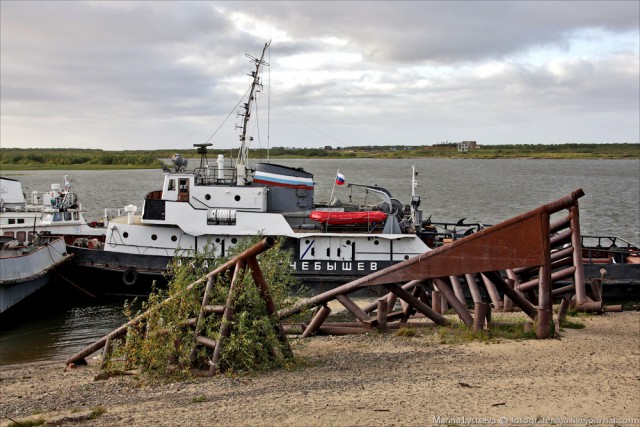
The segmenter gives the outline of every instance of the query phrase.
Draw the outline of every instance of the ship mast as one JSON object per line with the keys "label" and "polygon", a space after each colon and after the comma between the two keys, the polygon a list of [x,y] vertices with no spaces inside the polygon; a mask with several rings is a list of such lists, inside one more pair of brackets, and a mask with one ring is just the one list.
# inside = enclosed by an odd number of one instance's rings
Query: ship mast
{"label": "ship mast", "polygon": [[248,75],[253,78],[247,102],[243,104],[244,112],[238,114],[243,117],[242,132],[239,137],[241,143],[236,164],[237,174],[237,185],[243,185],[247,184],[248,178],[247,174],[248,162],[248,154],[249,144],[253,139],[251,136],[247,137],[248,122],[250,121],[252,107],[256,94],[262,87],[260,80],[260,71],[261,67],[270,65],[264,61],[264,55],[271,42],[266,42],[259,60],[248,54],[245,55],[254,62],[255,70]]}

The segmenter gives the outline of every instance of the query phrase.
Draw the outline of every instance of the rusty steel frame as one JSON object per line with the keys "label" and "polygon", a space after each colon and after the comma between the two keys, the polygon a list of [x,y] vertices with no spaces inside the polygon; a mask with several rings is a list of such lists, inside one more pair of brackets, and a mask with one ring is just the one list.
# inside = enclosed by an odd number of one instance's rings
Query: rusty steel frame
{"label": "rusty steel frame", "polygon": [[[554,329],[552,312],[553,296],[575,291],[574,305],[579,309],[600,310],[602,301],[593,301],[586,295],[581,255],[578,199],[585,195],[581,188],[566,196],[528,212],[397,264],[318,295],[300,301],[293,306],[278,312],[278,317],[283,320],[312,307],[322,307],[309,325],[303,325],[303,337],[309,336],[321,329],[330,312],[327,303],[337,299],[361,324],[364,329],[375,327],[381,329],[394,328],[393,321],[405,322],[416,312],[443,326],[450,323],[441,313],[450,305],[465,326],[478,328],[480,319],[475,319],[465,302],[464,286],[481,313],[485,311],[479,285],[485,290],[494,311],[520,309],[535,322],[537,338],[548,338]],[[387,289],[388,294],[361,308],[345,296],[366,288]],[[572,277],[573,285],[553,289],[555,282]],[[568,215],[552,224],[550,216],[567,209]],[[400,300],[402,308],[400,312],[393,312],[396,299]],[[424,302],[429,299],[425,291],[430,289],[431,306]]]}

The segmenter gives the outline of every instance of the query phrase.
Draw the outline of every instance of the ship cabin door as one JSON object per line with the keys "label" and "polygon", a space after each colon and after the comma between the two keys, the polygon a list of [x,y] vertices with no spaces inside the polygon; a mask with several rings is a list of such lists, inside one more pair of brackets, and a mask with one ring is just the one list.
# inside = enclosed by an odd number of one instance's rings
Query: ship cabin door
{"label": "ship cabin door", "polygon": [[178,201],[189,201],[189,179],[187,178],[179,178],[178,183]]}

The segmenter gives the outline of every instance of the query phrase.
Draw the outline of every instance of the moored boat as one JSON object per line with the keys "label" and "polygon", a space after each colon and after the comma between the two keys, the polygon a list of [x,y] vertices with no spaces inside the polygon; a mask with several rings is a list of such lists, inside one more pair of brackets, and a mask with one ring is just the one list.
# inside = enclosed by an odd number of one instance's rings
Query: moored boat
{"label": "moored boat", "polygon": [[68,261],[73,256],[67,253],[64,239],[57,236],[38,236],[31,242],[27,243],[17,241],[5,236],[0,238],[0,314],[5,312],[43,287],[49,282],[51,270]]}
{"label": "moored boat", "polygon": [[105,221],[108,221],[108,209],[105,213],[105,218],[98,222],[89,222],[85,219],[83,210],[78,195],[71,190],[71,183],[68,176],[64,176],[64,185],[53,183],[49,191],[32,191],[29,198],[25,195],[21,182],[12,178],[0,177],[0,235],[10,237],[21,242],[30,242],[39,234],[46,233],[63,236],[68,244],[72,244],[76,239],[83,238],[89,241],[103,241],[106,232]]}
{"label": "moored boat", "polygon": [[[309,286],[340,284],[374,272],[480,230],[489,226],[481,223],[469,224],[462,221],[452,224],[423,221],[419,195],[415,194],[415,171],[406,171],[407,177],[411,176],[411,199],[404,205],[382,187],[349,183],[343,187],[349,192],[346,204],[333,197],[326,203],[318,203],[314,198],[315,184],[314,175],[300,168],[293,168],[266,162],[250,165],[248,158],[248,123],[259,95],[261,71],[265,64],[262,58],[252,58],[255,68],[244,109],[239,115],[243,121],[238,158],[231,162],[220,155],[214,163],[207,158],[209,143],[196,144],[201,163],[190,170],[187,161],[178,155],[174,155],[172,167],[164,167],[162,187],[146,194],[142,209],[129,205],[127,214],[111,220],[107,228],[104,248],[70,248],[76,255],[75,262],[83,267],[118,272],[126,285],[134,285],[141,275],[162,276],[174,255],[189,256],[209,245],[213,246],[216,256],[223,256],[243,238],[257,235],[283,237],[293,254],[292,266],[300,279]],[[353,191],[364,194],[363,200],[353,200]],[[601,279],[587,271],[586,280]],[[338,173],[336,179],[344,183],[344,175]]]}
{"label": "moored boat", "polygon": [[[188,169],[188,162],[179,155],[174,155],[172,167],[164,167],[162,188],[147,193],[140,213],[136,206],[128,206],[126,215],[111,219],[107,228],[104,248],[70,248],[76,254],[75,263],[81,266],[119,272],[125,284],[135,284],[140,274],[158,276],[166,271],[167,265],[174,255],[188,256],[210,245],[217,256],[223,256],[243,238],[257,235],[283,237],[293,254],[292,266],[300,279],[307,284],[342,282],[365,275],[430,250],[419,236],[421,218],[420,197],[415,194],[405,206],[382,187],[349,183],[341,187],[347,194],[348,203],[342,203],[338,194],[326,203],[317,203],[314,197],[314,176],[301,168],[293,168],[266,162],[249,165],[248,148],[252,137],[248,135],[248,123],[253,113],[261,87],[261,71],[265,65],[264,56],[267,44],[260,58],[252,58],[255,69],[250,75],[252,79],[244,109],[239,115],[242,121],[238,158],[230,162],[220,154],[215,162],[209,162],[207,154],[210,143],[195,144],[200,157],[199,166]],[[318,215],[330,216],[334,220],[318,221],[313,218]],[[407,177],[414,176],[414,171],[406,171]],[[327,214],[317,212],[341,212]]]}

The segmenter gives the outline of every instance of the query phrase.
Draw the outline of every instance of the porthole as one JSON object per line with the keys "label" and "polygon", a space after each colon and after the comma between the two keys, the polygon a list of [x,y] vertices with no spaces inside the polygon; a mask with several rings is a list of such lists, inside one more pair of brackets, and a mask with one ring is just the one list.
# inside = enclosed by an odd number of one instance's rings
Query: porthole
{"label": "porthole", "polygon": [[211,195],[210,194],[206,194],[204,197],[207,201],[211,199]]}
{"label": "porthole", "polygon": [[177,240],[177,236],[173,235],[171,237],[171,241],[174,242],[178,241]]}
{"label": "porthole", "polygon": [[153,234],[152,236],[151,234],[151,239],[155,241],[156,239],[157,241],[157,235]]}
{"label": "porthole", "polygon": [[123,236],[124,238],[128,238],[129,234],[128,236],[128,232],[123,232]]}
{"label": "porthole", "polygon": [[307,239],[306,241],[305,239],[305,244],[309,244],[310,242],[311,241]]}
{"label": "porthole", "polygon": [[374,243],[374,245],[379,245],[379,241],[377,240],[375,240]]}
{"label": "porthole", "polygon": [[351,245],[351,241],[349,240],[348,239],[345,243],[347,244],[345,245]]}
{"label": "porthole", "polygon": [[404,257],[405,260],[408,260],[409,258],[408,254],[407,256],[406,254]]}
{"label": "porthole", "polygon": [[234,197],[235,201],[240,201],[241,199],[242,198],[238,195],[237,195]]}
{"label": "porthole", "polygon": [[236,244],[238,240],[236,239],[238,238],[232,238],[231,241],[232,244]]}
{"label": "porthole", "polygon": [[215,241],[216,243],[220,243],[221,239],[220,238],[216,238]]}

